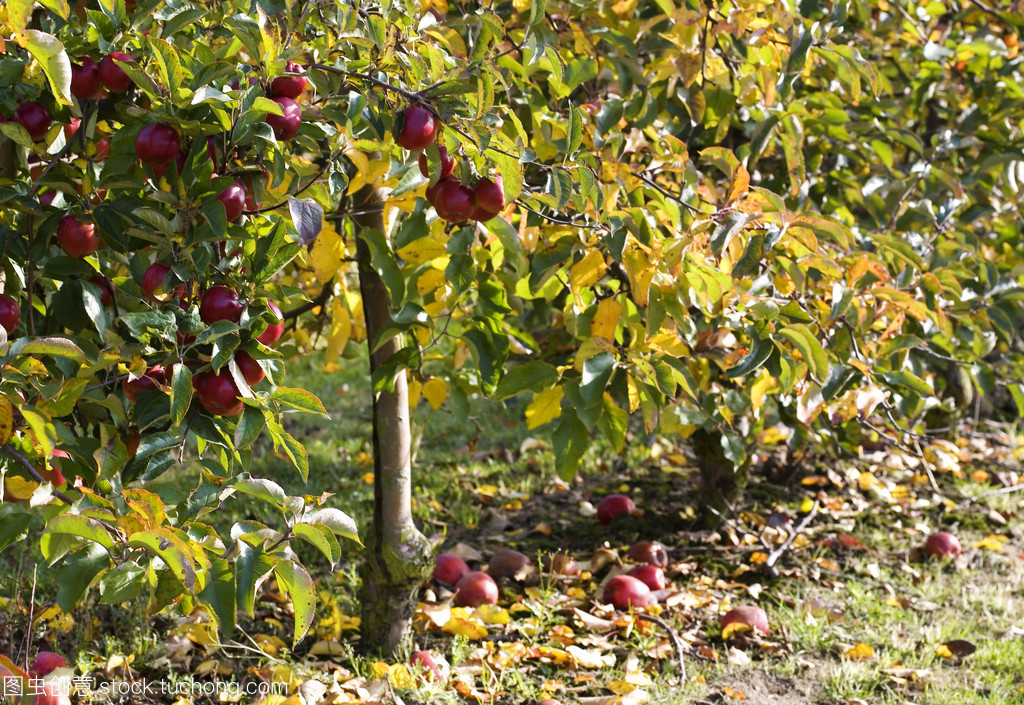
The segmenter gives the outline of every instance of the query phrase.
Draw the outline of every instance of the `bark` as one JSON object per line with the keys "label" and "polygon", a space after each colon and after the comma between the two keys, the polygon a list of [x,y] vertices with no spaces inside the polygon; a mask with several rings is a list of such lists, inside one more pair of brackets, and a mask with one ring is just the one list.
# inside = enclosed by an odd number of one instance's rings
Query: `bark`
{"label": "bark", "polygon": [[[363,650],[394,654],[411,634],[409,629],[415,605],[415,597],[429,570],[431,554],[429,542],[415,526],[411,512],[411,435],[407,380],[404,370],[396,377],[394,390],[374,395],[373,405],[374,497],[374,519],[365,539],[365,560],[361,570],[362,581],[360,599],[362,605],[361,646]],[[402,347],[402,336],[392,337],[373,354],[372,347],[379,330],[390,321],[390,302],[386,287],[371,263],[369,249],[361,237],[357,241],[357,261],[370,356],[371,374]],[[362,228],[383,230],[382,202],[378,191],[368,187],[357,193],[354,221]]]}
{"label": "bark", "polygon": [[747,482],[747,468],[746,463],[737,468],[725,455],[720,431],[700,428],[690,438],[697,460],[700,476],[699,501],[704,510],[702,520],[705,525],[711,527],[719,525],[722,517],[729,516],[732,512],[732,505]]}

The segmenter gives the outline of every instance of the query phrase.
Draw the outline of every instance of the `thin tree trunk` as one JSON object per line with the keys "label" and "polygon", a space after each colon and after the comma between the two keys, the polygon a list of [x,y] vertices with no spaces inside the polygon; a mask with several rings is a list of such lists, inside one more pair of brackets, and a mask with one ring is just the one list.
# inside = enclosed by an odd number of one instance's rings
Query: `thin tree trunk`
{"label": "thin tree trunk", "polygon": [[747,463],[737,467],[726,457],[722,442],[722,435],[720,431],[700,428],[689,437],[696,455],[700,476],[699,502],[704,509],[703,521],[706,526],[718,526],[721,522],[721,518],[731,514],[732,505],[747,481]]}
{"label": "thin tree trunk", "polygon": [[[367,536],[360,597],[362,605],[361,640],[363,650],[394,653],[408,636],[415,603],[415,593],[421,587],[428,572],[431,553],[430,544],[413,522],[411,511],[411,435],[407,380],[404,370],[396,378],[393,391],[374,395],[373,411],[374,491],[374,519]],[[402,336],[392,337],[374,353],[372,347],[379,330],[390,321],[390,301],[386,287],[370,261],[370,250],[360,236],[357,240],[357,261],[370,356],[371,374],[402,347]],[[355,222],[362,228],[383,230],[381,195],[374,189],[365,187],[357,193]]]}

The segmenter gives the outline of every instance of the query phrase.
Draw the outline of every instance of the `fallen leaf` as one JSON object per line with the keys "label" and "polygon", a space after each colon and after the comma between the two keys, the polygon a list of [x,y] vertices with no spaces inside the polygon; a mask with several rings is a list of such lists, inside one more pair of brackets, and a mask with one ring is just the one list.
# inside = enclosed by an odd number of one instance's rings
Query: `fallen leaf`
{"label": "fallen leaf", "polygon": [[862,661],[869,660],[875,657],[875,651],[871,646],[863,643],[859,643],[843,651],[842,657],[849,660],[858,661]]}
{"label": "fallen leaf", "polygon": [[949,659],[962,659],[974,653],[977,649],[976,645],[966,640],[951,640],[940,645],[935,649],[938,656]]}
{"label": "fallen leaf", "polygon": [[728,686],[723,686],[723,694],[732,699],[741,700],[747,700],[746,695],[742,691],[734,689]]}

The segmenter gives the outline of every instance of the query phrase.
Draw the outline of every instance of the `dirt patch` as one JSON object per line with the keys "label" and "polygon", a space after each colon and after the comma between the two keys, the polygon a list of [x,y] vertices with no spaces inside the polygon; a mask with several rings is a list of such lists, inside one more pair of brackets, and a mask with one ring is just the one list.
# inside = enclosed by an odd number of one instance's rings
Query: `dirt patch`
{"label": "dirt patch", "polygon": [[747,669],[737,673],[725,673],[708,684],[708,693],[696,703],[741,703],[745,705],[818,705],[825,702],[816,695],[814,684],[810,681],[784,677],[752,669]]}

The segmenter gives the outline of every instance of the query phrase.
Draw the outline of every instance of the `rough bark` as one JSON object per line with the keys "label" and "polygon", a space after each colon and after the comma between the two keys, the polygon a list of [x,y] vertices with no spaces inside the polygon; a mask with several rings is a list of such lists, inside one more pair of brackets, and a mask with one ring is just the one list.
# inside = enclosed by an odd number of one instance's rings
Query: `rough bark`
{"label": "rough bark", "polygon": [[706,526],[716,526],[721,523],[721,518],[731,514],[733,504],[747,480],[747,464],[736,467],[733,462],[726,457],[722,443],[722,435],[720,431],[700,428],[689,438],[695,452],[700,475],[699,499],[703,512],[702,520]]}
{"label": "rough bark", "polygon": [[[374,521],[365,537],[365,559],[361,572],[362,581],[360,599],[362,605],[361,644],[364,650],[391,654],[397,651],[410,633],[409,628],[415,604],[415,594],[422,584],[428,571],[431,554],[429,543],[416,527],[411,514],[411,434],[406,373],[402,372],[396,378],[393,391],[375,394],[373,402],[374,497]],[[386,287],[371,263],[369,249],[362,238],[357,238],[357,255],[360,285],[369,347],[371,373],[402,348],[401,336],[394,336],[373,353],[372,346],[380,329],[390,321],[390,302]],[[383,230],[382,204],[378,191],[368,187],[361,190],[356,197],[358,215],[353,218],[360,228]]]}

